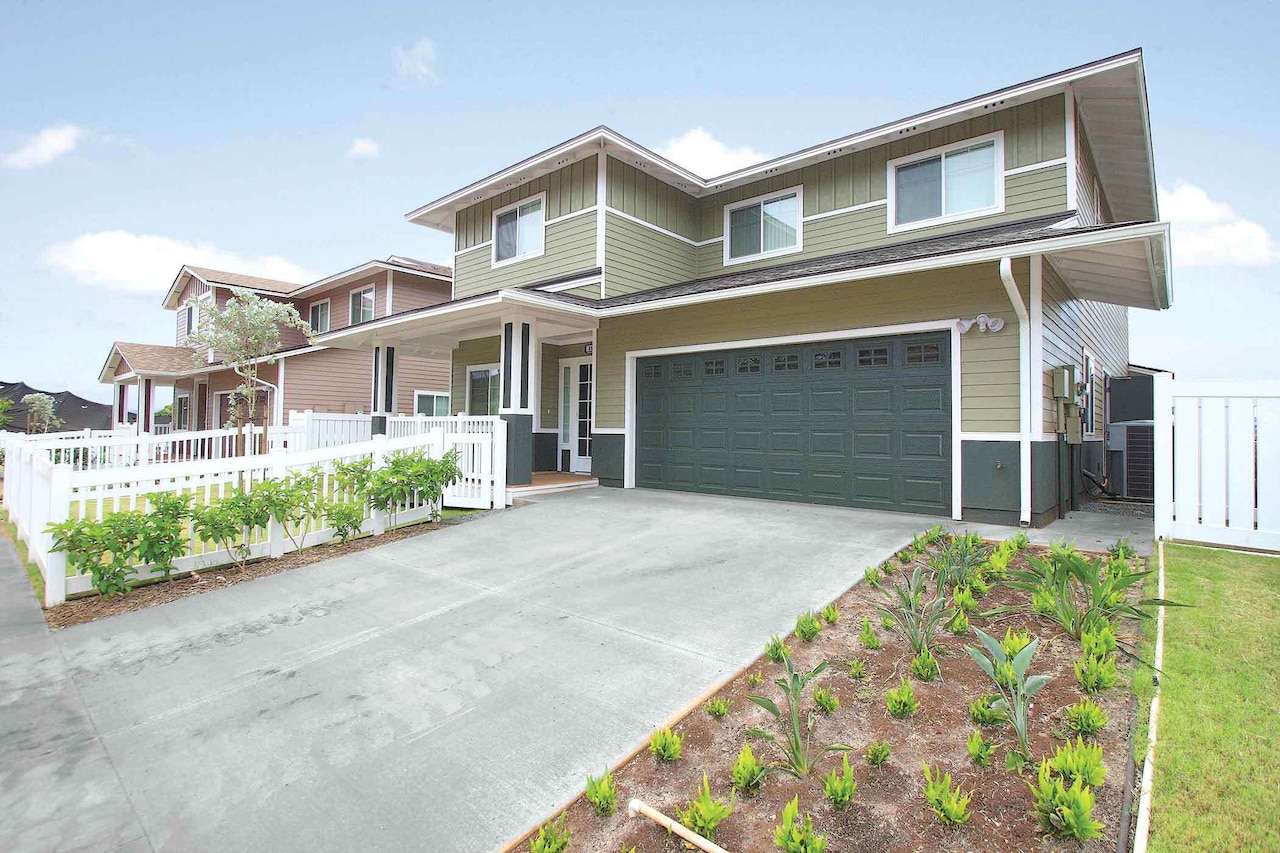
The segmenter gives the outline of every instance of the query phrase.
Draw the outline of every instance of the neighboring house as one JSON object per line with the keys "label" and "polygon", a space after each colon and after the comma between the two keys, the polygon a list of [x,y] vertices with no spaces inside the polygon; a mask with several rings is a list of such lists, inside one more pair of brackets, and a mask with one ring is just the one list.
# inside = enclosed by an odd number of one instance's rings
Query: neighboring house
{"label": "neighboring house", "polygon": [[28,394],[41,393],[47,394],[54,399],[56,416],[63,422],[57,429],[63,431],[90,429],[105,430],[111,427],[112,406],[82,398],[68,391],[56,392],[41,391],[21,382],[0,382],[0,397],[12,400],[13,404],[7,413],[11,419],[5,430],[13,432],[25,432],[27,425],[27,406],[21,400]]}
{"label": "neighboring house", "polygon": [[453,300],[318,337],[320,344],[387,354],[413,348],[452,353],[452,411],[500,415],[509,422],[508,481],[529,482],[534,471],[590,471],[605,485],[674,489],[1041,524],[1074,502],[1079,468],[1105,466],[1106,380],[1128,370],[1128,308],[1169,308],[1169,229],[1159,220],[1142,54],[1132,51],[906,118],[712,179],[701,178],[605,127],[595,128],[408,213],[408,221],[455,235]]}
{"label": "neighboring house", "polygon": [[[206,306],[224,306],[237,287],[249,290],[262,297],[292,304],[317,334],[347,328],[448,301],[451,290],[450,269],[394,255],[383,262],[375,260],[309,284],[290,283],[184,265],[167,292],[162,305],[176,316],[174,345],[115,343],[100,372],[99,381],[113,385],[113,423],[124,424],[131,407],[139,400],[137,426],[140,432],[154,431],[154,389],[157,384],[173,387],[172,429],[176,431],[220,428],[234,422],[230,396],[243,380],[214,353],[198,353],[187,345],[187,338],[199,325],[199,312]],[[379,382],[384,393],[374,396],[375,359],[367,354],[312,345],[302,331],[282,328],[280,349],[271,363],[258,366],[262,388],[255,421],[282,425],[291,410],[348,413],[448,413],[449,360],[405,349],[394,373]]]}

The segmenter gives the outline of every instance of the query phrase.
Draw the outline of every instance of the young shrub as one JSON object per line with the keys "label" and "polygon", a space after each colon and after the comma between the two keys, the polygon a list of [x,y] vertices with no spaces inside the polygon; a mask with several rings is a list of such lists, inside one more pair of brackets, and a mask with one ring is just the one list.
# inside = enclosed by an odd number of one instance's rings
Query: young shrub
{"label": "young shrub", "polygon": [[779,663],[790,656],[791,650],[789,646],[777,635],[773,635],[766,644],[764,650],[766,659],[775,663]]}
{"label": "young shrub", "polygon": [[343,543],[359,533],[364,520],[364,512],[362,504],[354,502],[346,502],[330,501],[325,503],[323,510],[325,522],[332,528],[336,537]]}
{"label": "young shrub", "polygon": [[747,675],[746,680],[747,686],[754,689],[759,687],[763,682],[764,677],[762,672],[757,670]]}
{"label": "young shrub", "polygon": [[855,659],[848,662],[848,673],[850,678],[854,680],[862,680],[866,678],[867,674],[867,665],[865,661],[859,659]]}
{"label": "young shrub", "polygon": [[975,631],[986,651],[973,647],[966,647],[966,651],[996,685],[1001,697],[991,704],[993,710],[1000,712],[1014,730],[1017,738],[1017,749],[1009,751],[1009,766],[1030,759],[1029,727],[1031,699],[1050,681],[1049,676],[1039,675],[1027,676],[1027,671],[1038,644],[1038,639],[1034,639],[1011,660],[998,641],[976,627]]}
{"label": "young shrub", "polygon": [[892,576],[897,570],[897,565],[891,560],[885,560],[879,567],[882,574],[886,576]]}
{"label": "young shrub", "polygon": [[1033,591],[1030,606],[1033,612],[1039,615],[1052,616],[1055,611],[1055,600],[1052,592],[1046,589],[1041,588]]}
{"label": "young shrub", "polygon": [[999,696],[989,692],[983,694],[973,702],[969,704],[969,715],[972,722],[977,725],[986,726],[999,724],[1005,720],[1004,714],[993,707]]}
{"label": "young shrub", "polygon": [[782,760],[770,766],[799,778],[809,775],[820,758],[828,752],[846,752],[855,748],[849,745],[838,743],[818,748],[810,746],[815,719],[811,714],[807,719],[807,729],[802,729],[799,709],[805,688],[826,670],[825,660],[808,673],[802,674],[796,672],[790,658],[785,658],[783,662],[787,672],[786,676],[776,679],[775,683],[782,689],[787,705],[787,713],[783,713],[776,703],[766,697],[753,695],[747,698],[771,714],[782,732],[782,739],[760,728],[750,728],[745,731],[747,736],[766,740],[781,753]]}
{"label": "young shrub", "polygon": [[960,610],[967,613],[971,613],[977,611],[977,602],[969,585],[955,587],[952,596],[954,605]]}
{"label": "young shrub", "polygon": [[1064,745],[1059,747],[1054,757],[1049,761],[1051,769],[1066,779],[1080,782],[1087,787],[1096,787],[1102,785],[1107,771],[1102,760],[1102,749],[1100,745],[1086,743],[1080,738],[1073,744],[1069,741]]}
{"label": "young shrub", "polygon": [[822,686],[816,686],[813,691],[813,697],[815,704],[823,713],[828,714],[832,713],[839,708],[840,702],[833,692]]}
{"label": "young shrub", "polygon": [[872,629],[868,618],[864,617],[861,631],[859,635],[859,640],[864,649],[873,650],[881,648],[881,642]]}
{"label": "young shrub", "polygon": [[973,577],[977,575],[990,556],[992,548],[984,544],[978,535],[955,536],[948,542],[942,544],[937,554],[930,560],[929,564],[936,574],[936,588],[940,594],[968,585]]}
{"label": "young shrub", "polygon": [[914,558],[913,552],[909,549],[905,549],[897,553],[897,558],[901,564],[906,565],[910,564]]}
{"label": "young shrub", "polygon": [[731,776],[733,787],[745,794],[751,794],[758,790],[768,772],[768,768],[756,758],[749,744],[744,744],[733,765]]}
{"label": "young shrub", "polygon": [[795,636],[804,642],[809,642],[813,640],[821,630],[822,624],[820,620],[811,612],[805,612],[797,618],[794,632]]}
{"label": "young shrub", "polygon": [[972,793],[965,795],[958,783],[952,789],[950,773],[942,775],[940,770],[931,770],[928,764],[923,764],[925,781],[922,791],[925,800],[944,825],[955,826],[968,822],[971,816],[969,809]]}
{"label": "young shrub", "polygon": [[588,802],[597,814],[603,816],[609,816],[615,813],[617,808],[617,800],[615,784],[611,773],[606,770],[602,777],[596,778],[588,774],[587,778],[585,795]]}
{"label": "young shrub", "polygon": [[919,710],[920,704],[914,694],[912,682],[904,677],[901,681],[900,686],[889,690],[886,694],[886,706],[890,714],[896,718],[903,719],[911,716]]}
{"label": "young shrub", "polygon": [[1096,693],[1115,687],[1118,682],[1118,677],[1116,669],[1116,659],[1114,655],[1104,658],[1099,658],[1087,655],[1075,663],[1075,673],[1082,688],[1089,693]]}
{"label": "young shrub", "polygon": [[836,624],[840,616],[840,612],[837,605],[833,603],[823,608],[820,614],[822,618],[828,625],[832,625]]}
{"label": "young shrub", "polygon": [[91,574],[91,583],[102,598],[110,598],[119,594],[126,594],[130,589],[130,579],[137,571],[129,564],[136,542],[136,530],[140,525],[140,520],[134,513],[118,512],[100,522],[78,519],[48,525],[45,532],[52,534],[53,544],[50,551],[67,553],[68,567],[74,568],[77,574]]}
{"label": "young shrub", "polygon": [[732,705],[732,701],[725,697],[716,696],[712,698],[706,703],[705,708],[708,714],[714,718],[721,718],[727,715],[731,709]]}
{"label": "young shrub", "polygon": [[1025,630],[1021,630],[1015,633],[1011,629],[1007,629],[1004,637],[1000,642],[1001,647],[1010,659],[1014,658],[1020,652],[1029,645],[1034,638],[1031,633]]}
{"label": "young shrub", "polygon": [[1132,560],[1137,558],[1137,551],[1127,539],[1121,538],[1114,545],[1107,549],[1107,553],[1111,556],[1125,561]]}
{"label": "young shrub", "polygon": [[148,509],[140,524],[139,536],[134,555],[140,563],[151,566],[152,570],[161,573],[167,581],[175,569],[173,562],[187,553],[188,539],[185,523],[190,514],[190,495],[165,492],[147,495]]}
{"label": "young shrub", "polygon": [[1104,824],[1091,818],[1095,802],[1092,791],[1077,780],[1069,789],[1064,786],[1062,780],[1053,776],[1048,760],[1041,762],[1036,785],[1029,785],[1033,796],[1033,808],[1043,830],[1052,834],[1083,841],[1099,837]]}
{"label": "young shrub", "polygon": [[866,758],[869,765],[875,767],[879,767],[886,763],[890,756],[890,744],[886,741],[879,742],[873,741],[868,746],[866,750]]}
{"label": "young shrub", "polygon": [[823,792],[836,810],[844,810],[854,798],[858,786],[849,763],[848,754],[843,756],[841,771],[833,770],[823,779]]}
{"label": "young shrub", "polygon": [[1110,720],[1101,707],[1089,699],[1083,699],[1077,704],[1070,706],[1066,709],[1066,727],[1078,736],[1092,736],[1098,733]]}
{"label": "young shrub", "polygon": [[1029,538],[1025,532],[1020,531],[1007,541],[1012,543],[1016,551],[1024,550],[1030,546]]}
{"label": "young shrub", "polygon": [[652,735],[650,743],[650,751],[658,760],[672,762],[677,760],[681,757],[682,747],[682,736],[673,732],[668,726],[658,730]]}
{"label": "young shrub", "polygon": [[565,827],[565,816],[563,813],[558,820],[550,821],[539,828],[537,836],[530,840],[530,853],[562,853],[568,849],[571,835],[571,831]]}
{"label": "young shrub", "polygon": [[951,618],[952,614],[945,609],[946,601],[940,597],[925,602],[923,598],[924,575],[918,566],[910,579],[904,584],[896,584],[892,591],[893,606],[879,605],[878,609],[880,613],[893,619],[899,632],[903,635],[914,652],[918,655],[924,648],[932,646],[937,630]]}
{"label": "young shrub", "polygon": [[994,742],[985,740],[980,730],[975,729],[966,743],[968,753],[972,761],[977,765],[983,767],[990,767],[990,759],[994,746]]}
{"label": "young shrub", "polygon": [[925,648],[911,660],[911,669],[914,675],[923,681],[934,681],[940,674],[940,669],[936,659],[929,648]]}
{"label": "young shrub", "polygon": [[873,588],[879,588],[881,584],[882,574],[878,567],[869,567],[864,570],[864,579],[868,585]]}
{"label": "young shrub", "polygon": [[1104,658],[1115,653],[1117,649],[1117,638],[1114,627],[1109,623],[1104,623],[1093,628],[1083,631],[1080,637],[1084,656],[1100,658]]}
{"label": "young shrub", "polygon": [[676,807],[677,818],[682,824],[710,841],[714,841],[715,830],[733,811],[737,792],[732,792],[728,803],[711,795],[708,776],[704,773],[701,789],[684,808]]}
{"label": "young shrub", "polygon": [[896,627],[896,623],[891,616],[885,615],[881,617],[880,624],[886,630],[892,630]]}
{"label": "young shrub", "polygon": [[970,625],[968,617],[963,609],[958,608],[946,626],[949,631],[956,635],[963,635],[968,632]]}
{"label": "young shrub", "polygon": [[827,840],[814,829],[812,817],[808,815],[800,816],[798,799],[798,795],[784,807],[780,823],[775,829],[774,846],[785,853],[824,853],[827,847]]}

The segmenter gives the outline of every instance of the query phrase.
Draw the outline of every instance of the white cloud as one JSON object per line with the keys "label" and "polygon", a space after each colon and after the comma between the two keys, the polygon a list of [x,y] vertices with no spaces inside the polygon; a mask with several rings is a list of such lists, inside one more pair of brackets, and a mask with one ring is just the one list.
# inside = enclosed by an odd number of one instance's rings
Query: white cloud
{"label": "white cloud", "polygon": [[695,127],[682,135],[669,140],[656,150],[659,154],[703,177],[716,177],[768,159],[766,155],[748,146],[731,147],[716,139],[704,127]]}
{"label": "white cloud", "polygon": [[1159,202],[1163,218],[1172,223],[1172,249],[1175,265],[1182,268],[1223,266],[1250,267],[1267,266],[1280,258],[1280,249],[1262,224],[1241,216],[1227,203],[1214,200],[1202,188],[1178,179],[1171,190],[1163,187],[1159,189]]}
{"label": "white cloud", "polygon": [[436,50],[434,43],[428,38],[423,38],[408,49],[396,47],[393,54],[397,72],[401,78],[425,84],[432,84],[438,80],[435,70]]}
{"label": "white cloud", "polygon": [[183,264],[206,267],[289,282],[303,283],[317,280],[316,274],[279,256],[244,257],[204,241],[191,242],[155,235],[140,235],[121,230],[113,230],[83,234],[71,240],[50,245],[41,255],[41,263],[46,267],[69,274],[81,283],[118,291],[163,294]]}
{"label": "white cloud", "polygon": [[29,138],[18,148],[6,154],[0,155],[0,165],[13,169],[28,169],[37,168],[48,164],[74,149],[84,133],[83,129],[73,123],[45,128]]}
{"label": "white cloud", "polygon": [[379,157],[381,152],[380,146],[376,141],[366,138],[357,138],[352,143],[347,152],[346,157],[356,159],[373,159]]}

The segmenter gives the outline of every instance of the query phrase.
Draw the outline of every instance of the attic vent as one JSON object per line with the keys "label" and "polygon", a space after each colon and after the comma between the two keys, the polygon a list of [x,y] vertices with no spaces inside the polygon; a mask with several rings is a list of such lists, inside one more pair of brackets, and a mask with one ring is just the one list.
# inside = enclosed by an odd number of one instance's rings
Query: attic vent
{"label": "attic vent", "polygon": [[1003,99],[996,101],[992,102],[983,106],[983,109],[986,110],[1000,107],[1004,105],[1004,100]]}
{"label": "attic vent", "polygon": [[919,128],[914,125],[909,127],[900,129],[898,132],[899,135],[903,135],[913,133]]}

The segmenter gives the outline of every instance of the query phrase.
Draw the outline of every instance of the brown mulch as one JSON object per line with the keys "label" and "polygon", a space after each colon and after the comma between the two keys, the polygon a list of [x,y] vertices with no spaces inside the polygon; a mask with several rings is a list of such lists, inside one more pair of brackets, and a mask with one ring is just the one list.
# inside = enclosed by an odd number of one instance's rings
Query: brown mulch
{"label": "brown mulch", "polygon": [[292,552],[276,559],[266,558],[249,562],[242,568],[223,566],[166,581],[159,581],[136,587],[126,595],[105,599],[95,594],[74,599],[44,611],[47,623],[55,630],[149,607],[223,588],[243,582],[291,570],[333,558],[429,533],[468,520],[475,516],[463,516],[436,523],[423,523],[408,525],[377,536],[368,535],[342,543],[337,541]]}
{"label": "brown mulch", "polygon": [[[884,593],[860,583],[837,599],[841,617],[807,644],[788,634],[797,671],[807,671],[825,659],[830,665],[818,682],[835,691],[841,706],[829,716],[816,711],[808,688],[802,714],[816,713],[813,744],[849,743],[858,747],[848,755],[859,786],[848,809],[836,812],[822,793],[822,777],[841,764],[840,753],[827,754],[811,777],[800,779],[772,772],[757,795],[737,798],[733,813],[717,829],[714,841],[733,853],[772,853],[774,830],[785,804],[798,794],[802,813],[812,814],[816,830],[828,837],[828,851],[1115,850],[1122,806],[1133,710],[1124,674],[1118,687],[1093,697],[1111,719],[1095,740],[1103,746],[1107,776],[1095,793],[1094,818],[1106,824],[1101,837],[1083,845],[1043,836],[1031,811],[1034,767],[1021,775],[1005,769],[1005,753],[1015,740],[1008,725],[985,727],[983,736],[997,743],[990,767],[978,767],[969,759],[965,741],[975,728],[968,716],[968,703],[995,688],[963,649],[978,642],[975,634],[957,637],[940,630],[942,678],[929,683],[912,678],[920,710],[907,720],[895,720],[886,710],[884,694],[910,672],[911,651],[902,635],[883,627],[874,606],[885,601]],[[773,683],[785,670],[761,657],[715,693],[733,701],[729,715],[715,720],[699,705],[672,726],[684,737],[682,758],[673,763],[659,762],[645,749],[614,771],[619,809],[615,816],[599,817],[581,795],[565,812],[575,850],[677,853],[681,841],[646,820],[627,816],[627,803],[635,797],[671,817],[695,795],[706,772],[715,796],[730,799],[732,765],[746,738],[744,730],[755,725],[782,736],[771,716],[747,700],[749,694],[767,695],[785,709],[781,692]],[[1020,614],[988,619],[971,616],[971,623],[1000,639],[1006,628],[1029,630],[1041,640],[1029,671],[1051,675],[1052,680],[1035,698],[1032,713],[1032,751],[1037,758],[1052,754],[1065,738],[1064,709],[1086,695],[1077,683],[1072,666],[1081,653],[1079,644],[1038,616]],[[955,828],[943,827],[921,796],[923,762],[947,772],[972,796],[970,822]],[[1026,596],[999,584],[979,601],[979,611],[1024,601]],[[864,748],[873,740],[890,742],[891,758],[882,768],[869,767]],[[863,650],[857,636],[865,615],[883,644],[879,650]],[[857,682],[847,675],[847,662],[855,657],[868,662],[868,677]],[[751,739],[758,760],[772,761],[779,757],[766,742]],[[757,671],[765,675],[762,687],[749,688],[745,677]],[[903,576],[901,568],[882,582],[886,590]],[[509,850],[527,850],[527,839]],[[1136,626],[1125,625],[1124,634],[1136,634]],[[1021,554],[1012,566],[1026,565]]]}

